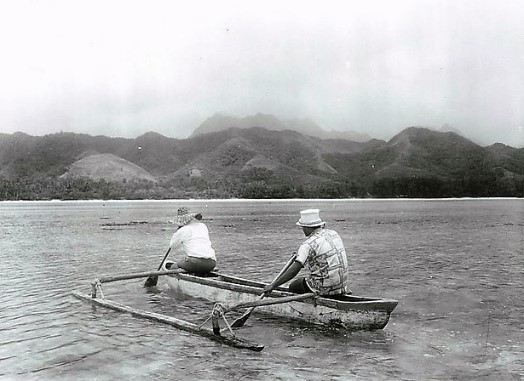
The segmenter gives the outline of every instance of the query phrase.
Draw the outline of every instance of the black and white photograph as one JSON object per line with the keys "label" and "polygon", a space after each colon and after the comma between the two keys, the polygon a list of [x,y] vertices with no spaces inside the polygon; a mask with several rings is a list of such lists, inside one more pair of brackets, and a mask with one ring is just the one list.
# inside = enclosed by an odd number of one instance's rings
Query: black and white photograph
{"label": "black and white photograph", "polygon": [[0,381],[220,380],[315,381],[524,380],[524,2],[520,0],[252,0],[152,0],[6,0],[0,2],[0,352]]}

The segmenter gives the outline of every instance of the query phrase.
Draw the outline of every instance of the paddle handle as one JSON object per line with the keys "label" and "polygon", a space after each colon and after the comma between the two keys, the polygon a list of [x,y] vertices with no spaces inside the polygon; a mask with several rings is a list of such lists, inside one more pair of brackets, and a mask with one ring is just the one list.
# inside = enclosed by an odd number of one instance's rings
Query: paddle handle
{"label": "paddle handle", "polygon": [[[293,255],[288,261],[271,283],[275,282],[280,276],[286,272],[293,262],[296,256],[294,253]],[[254,307],[250,307],[248,311],[243,315],[245,316],[249,316],[256,307],[257,306],[252,306]],[[267,294],[264,293],[260,294],[259,299],[260,300],[264,299],[266,295]]]}
{"label": "paddle handle", "polygon": [[296,301],[301,301],[307,299],[314,298],[316,295],[313,293],[304,293],[306,294],[301,294],[284,297],[272,298],[264,300],[260,299],[255,301],[249,302],[243,302],[227,307],[224,311],[224,313],[234,310],[247,307],[254,308],[260,306],[264,306],[278,304],[286,303]]}
{"label": "paddle handle", "polygon": [[[290,258],[286,264],[281,270],[271,283],[275,282],[279,277],[285,273],[292,264],[296,258],[296,254],[293,254]],[[262,296],[264,295],[263,293]]]}
{"label": "paddle handle", "polygon": [[[150,275],[146,280],[144,284],[144,287],[152,287],[157,285],[158,279],[158,275]],[[171,250],[171,247],[169,247],[163,259],[158,268],[158,271],[160,271]]]}
{"label": "paddle handle", "polygon": [[[239,318],[234,321],[231,325],[231,326],[236,328],[241,327],[242,327],[249,318],[251,314],[254,310],[256,308],[256,304],[255,306],[251,307]],[[296,254],[293,254],[286,264],[275,278],[272,283],[276,281],[283,274],[287,271],[287,270],[292,264],[296,257]],[[259,298],[258,300],[261,301],[267,295],[264,293],[262,293]]]}
{"label": "paddle handle", "polygon": [[161,263],[160,264],[159,268],[158,266],[158,271],[160,271],[171,250],[171,247],[169,247]]}

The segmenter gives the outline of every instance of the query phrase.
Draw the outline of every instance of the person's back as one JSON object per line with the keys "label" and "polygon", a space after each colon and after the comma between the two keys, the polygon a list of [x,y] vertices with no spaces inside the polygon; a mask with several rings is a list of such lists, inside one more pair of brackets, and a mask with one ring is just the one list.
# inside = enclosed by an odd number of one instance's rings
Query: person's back
{"label": "person's back", "polygon": [[[278,277],[270,284],[264,287],[264,294],[268,294],[277,287],[293,279],[289,286],[289,290],[294,293],[300,294],[313,292],[320,295],[338,295],[350,293],[349,286],[348,263],[345,248],[341,238],[335,230],[325,229],[325,222],[320,218],[319,209],[307,209],[300,212],[301,216],[296,225],[302,227],[303,233],[307,238],[299,248],[297,254],[292,257],[284,267]],[[303,267],[307,267],[309,274],[304,277],[296,277]]]}
{"label": "person's back", "polygon": [[186,207],[179,208],[175,217],[175,223],[179,228],[174,233],[170,242],[170,246],[174,254],[183,257],[174,263],[177,267],[189,272],[203,274],[210,272],[216,267],[216,255],[211,243],[207,226],[201,222],[201,214],[193,213]]}
{"label": "person's back", "polygon": [[306,280],[308,287],[312,290],[322,295],[334,295],[346,293],[348,290],[348,265],[346,253],[342,240],[338,233],[333,230],[322,228],[318,228],[312,233],[300,247],[296,259],[309,269],[310,273]]}
{"label": "person's back", "polygon": [[[215,252],[210,241],[208,228],[205,224],[196,220],[192,220],[187,224],[183,226],[175,233],[174,238],[179,241],[186,255],[190,257],[201,258],[210,258],[216,260]],[[175,240],[172,238],[172,247]]]}

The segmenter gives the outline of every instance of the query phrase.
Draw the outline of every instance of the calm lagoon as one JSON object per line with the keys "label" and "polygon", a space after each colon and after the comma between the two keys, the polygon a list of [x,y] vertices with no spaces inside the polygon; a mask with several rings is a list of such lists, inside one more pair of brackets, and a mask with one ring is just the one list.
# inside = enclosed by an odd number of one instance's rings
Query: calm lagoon
{"label": "calm lagoon", "polygon": [[[136,201],[0,202],[0,288],[0,379],[17,380],[191,380],[429,380],[520,380],[524,378],[524,209],[523,199],[457,199],[447,200],[205,200]],[[255,315],[237,334],[267,346],[260,354],[231,348],[171,327],[85,304],[69,295],[72,290],[89,291],[91,281],[100,276],[156,270],[165,253],[173,228],[170,222],[180,204],[202,213],[208,226],[219,260],[218,271],[269,282],[305,238],[295,223],[301,209],[318,207],[329,227],[338,231],[346,244],[350,265],[350,286],[354,294],[399,299],[398,305],[384,331],[342,333]],[[212,309],[209,302],[184,298],[166,291],[146,292],[142,279],[104,285],[104,292],[107,298],[142,309],[169,314],[193,322],[202,322]]]}

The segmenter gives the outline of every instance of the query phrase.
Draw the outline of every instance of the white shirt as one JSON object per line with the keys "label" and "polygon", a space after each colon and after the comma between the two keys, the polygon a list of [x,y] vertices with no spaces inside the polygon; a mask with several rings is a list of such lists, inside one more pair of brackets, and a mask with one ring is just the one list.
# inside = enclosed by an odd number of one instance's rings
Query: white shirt
{"label": "white shirt", "polygon": [[191,257],[216,259],[215,251],[212,247],[207,226],[203,223],[193,220],[186,225],[178,229],[173,235],[170,242],[170,247],[176,252],[184,254]]}

